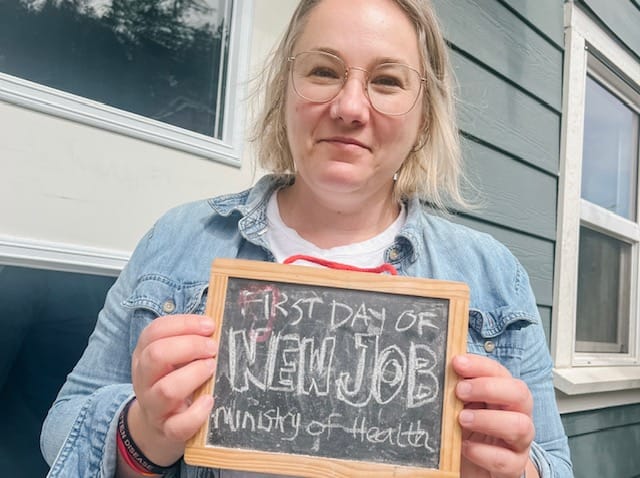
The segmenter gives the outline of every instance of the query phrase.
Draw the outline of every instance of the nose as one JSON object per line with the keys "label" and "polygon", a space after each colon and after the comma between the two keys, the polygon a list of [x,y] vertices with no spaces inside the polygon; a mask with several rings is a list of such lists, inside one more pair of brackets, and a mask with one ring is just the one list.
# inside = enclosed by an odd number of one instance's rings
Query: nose
{"label": "nose", "polygon": [[366,123],[369,119],[371,105],[367,94],[366,79],[366,74],[365,70],[354,72],[361,69],[352,67],[349,71],[348,76],[340,92],[333,101],[331,107],[331,114],[333,118],[338,119],[350,124]]}

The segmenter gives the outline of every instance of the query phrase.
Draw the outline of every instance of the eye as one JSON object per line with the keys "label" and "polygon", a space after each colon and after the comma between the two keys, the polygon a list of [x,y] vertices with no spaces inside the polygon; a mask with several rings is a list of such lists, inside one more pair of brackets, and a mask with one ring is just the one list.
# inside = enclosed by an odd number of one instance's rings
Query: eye
{"label": "eye", "polygon": [[406,91],[406,83],[400,76],[384,73],[386,74],[378,74],[371,78],[369,84],[370,93],[380,95],[395,95],[400,94]]}
{"label": "eye", "polygon": [[371,82],[373,85],[387,88],[403,88],[403,82],[399,77],[386,74],[383,75],[378,75],[371,79]]}
{"label": "eye", "polygon": [[313,66],[307,76],[313,77],[321,79],[340,79],[340,74],[336,69],[326,66]]}
{"label": "eye", "polygon": [[395,63],[385,63],[377,66],[372,72],[369,83],[370,92],[375,94],[386,95],[412,95],[420,89],[420,78],[418,73],[414,70],[406,65]]}

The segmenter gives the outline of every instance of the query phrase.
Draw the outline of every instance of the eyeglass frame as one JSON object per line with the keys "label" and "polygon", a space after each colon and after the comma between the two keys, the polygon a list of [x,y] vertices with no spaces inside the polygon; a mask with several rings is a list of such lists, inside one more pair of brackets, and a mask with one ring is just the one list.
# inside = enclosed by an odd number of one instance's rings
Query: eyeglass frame
{"label": "eyeglass frame", "polygon": [[319,54],[335,58],[344,66],[344,75],[341,86],[337,91],[335,95],[325,100],[320,101],[305,97],[298,90],[295,85],[295,81],[293,77],[293,67],[290,68],[290,72],[293,90],[301,98],[314,103],[322,104],[331,102],[339,95],[347,81],[351,70],[358,70],[365,73],[365,93],[371,107],[376,111],[381,114],[389,116],[403,116],[411,112],[415,107],[425,84],[427,80],[417,69],[407,64],[394,62],[387,62],[378,64],[374,66],[373,70],[382,66],[389,65],[399,65],[408,68],[416,73],[420,81],[420,87],[417,92],[416,96],[410,108],[405,113],[387,113],[379,110],[371,100],[369,92],[369,76],[371,72],[365,68],[354,66],[348,66],[346,62],[340,57],[334,54],[324,51],[314,50],[300,52],[295,55],[287,57],[287,62],[293,66],[296,59],[299,55],[306,54]]}

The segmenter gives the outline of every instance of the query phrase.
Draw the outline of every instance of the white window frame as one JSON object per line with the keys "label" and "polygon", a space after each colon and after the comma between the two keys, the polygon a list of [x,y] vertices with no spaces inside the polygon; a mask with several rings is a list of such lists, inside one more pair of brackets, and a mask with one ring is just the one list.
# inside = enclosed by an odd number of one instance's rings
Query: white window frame
{"label": "white window frame", "polygon": [[234,0],[228,51],[227,84],[224,101],[225,109],[222,128],[223,136],[221,140],[154,120],[85,98],[6,74],[0,72],[0,100],[12,104],[103,129],[123,134],[211,159],[239,168],[244,140],[244,124],[246,107],[241,106],[246,100],[245,87],[247,83],[254,0]]}
{"label": "white window frame", "polygon": [[[557,234],[551,348],[555,363],[554,382],[560,393],[559,403],[561,411],[572,411],[585,408],[597,408],[607,403],[637,401],[640,396],[640,318],[638,307],[640,289],[638,277],[640,238],[640,223],[622,218],[581,198],[581,187],[586,81],[588,73],[624,97],[636,94],[632,89],[625,90],[623,82],[612,82],[602,74],[599,63],[589,59],[589,48],[594,49],[635,84],[640,85],[640,62],[626,51],[572,1],[565,4],[565,50],[562,137],[560,167]],[[575,353],[576,307],[578,272],[579,232],[581,224],[611,235],[614,230],[615,238],[632,245],[631,262],[631,295],[629,331],[629,348],[626,354]],[[594,400],[588,404],[580,397],[584,394],[593,394]],[[576,400],[571,404],[572,395]],[[566,399],[563,407],[562,397]]]}

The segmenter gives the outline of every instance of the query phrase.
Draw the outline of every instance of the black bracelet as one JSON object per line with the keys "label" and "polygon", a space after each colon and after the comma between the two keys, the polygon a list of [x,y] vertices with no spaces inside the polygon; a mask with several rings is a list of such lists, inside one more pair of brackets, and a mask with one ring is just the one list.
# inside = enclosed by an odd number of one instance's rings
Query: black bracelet
{"label": "black bracelet", "polygon": [[128,412],[135,398],[132,398],[125,406],[119,416],[118,423],[118,429],[119,437],[130,458],[142,469],[149,473],[157,475],[164,475],[175,467],[179,461],[170,466],[160,466],[154,463],[146,457],[142,451],[138,447],[131,437],[128,425]]}

